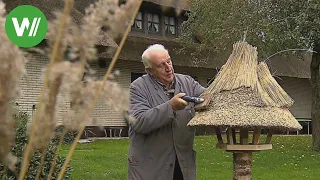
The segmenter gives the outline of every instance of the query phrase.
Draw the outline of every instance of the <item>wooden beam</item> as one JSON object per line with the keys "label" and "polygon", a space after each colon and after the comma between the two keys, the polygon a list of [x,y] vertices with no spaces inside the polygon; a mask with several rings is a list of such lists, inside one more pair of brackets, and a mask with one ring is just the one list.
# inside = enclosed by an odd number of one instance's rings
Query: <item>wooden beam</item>
{"label": "wooden beam", "polygon": [[248,137],[248,129],[240,129],[240,144],[245,145],[245,144],[249,144]]}
{"label": "wooden beam", "polygon": [[272,149],[272,144],[267,144],[251,145],[238,145],[240,144],[234,145],[228,145],[228,144],[224,146],[219,147],[222,148],[228,151],[253,151],[268,150]]}
{"label": "wooden beam", "polygon": [[220,127],[215,127],[215,130],[217,138],[219,144],[223,144],[224,143],[222,138],[221,131]]}
{"label": "wooden beam", "polygon": [[269,129],[268,134],[266,139],[265,144],[269,144],[271,141],[272,136],[273,132],[271,129]]}
{"label": "wooden beam", "polygon": [[226,136],[227,134],[227,144],[235,144],[232,142],[234,142],[232,134],[232,128],[228,127],[227,132]]}
{"label": "wooden beam", "polygon": [[236,132],[234,128],[232,128],[232,134],[233,140],[233,144],[236,144],[237,142],[236,136]]}
{"label": "wooden beam", "polygon": [[254,145],[259,144],[259,140],[261,132],[261,128],[255,128],[253,133],[252,144],[256,144]]}

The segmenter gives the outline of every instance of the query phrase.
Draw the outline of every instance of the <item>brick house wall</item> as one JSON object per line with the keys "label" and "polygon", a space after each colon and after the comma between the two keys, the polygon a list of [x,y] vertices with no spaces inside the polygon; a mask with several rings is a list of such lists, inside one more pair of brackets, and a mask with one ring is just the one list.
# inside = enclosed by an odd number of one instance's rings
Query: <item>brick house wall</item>
{"label": "brick house wall", "polygon": [[281,79],[276,78],[278,82],[284,89],[295,102],[294,103],[290,110],[292,113],[296,118],[300,118],[311,119],[311,105],[312,99],[311,84],[310,79],[301,78],[285,77],[280,77]]}
{"label": "brick house wall", "polygon": [[[34,53],[32,57],[26,65],[27,75],[22,78],[21,85],[22,92],[21,97],[16,101],[20,104],[20,109],[27,112],[32,116],[33,105],[35,105],[39,97],[41,89],[43,83],[42,76],[44,68],[48,62],[48,57]],[[290,109],[294,116],[298,118],[311,118],[311,87],[309,79],[286,77],[282,77],[276,80],[295,101],[294,105]],[[114,129],[126,127],[128,126],[121,115],[115,112],[110,108],[105,105],[102,101],[98,101],[93,112],[93,123],[87,125],[89,127],[102,127]],[[116,63],[115,70],[120,70],[120,75],[115,78],[123,88],[128,89],[131,82],[132,73],[145,73],[142,62],[120,60]],[[218,70],[205,68],[195,68],[178,66],[174,66],[175,72],[189,75],[196,78],[200,84],[206,87],[208,80],[212,78]],[[58,117],[59,122],[61,123],[61,115],[69,109],[70,105],[68,101],[69,99],[67,94],[59,97],[58,100],[59,104]],[[97,63],[91,64],[92,69],[96,71],[96,78],[102,80],[105,73],[111,60],[107,60],[107,67],[99,67]],[[123,136],[127,136],[127,128],[124,128]]]}

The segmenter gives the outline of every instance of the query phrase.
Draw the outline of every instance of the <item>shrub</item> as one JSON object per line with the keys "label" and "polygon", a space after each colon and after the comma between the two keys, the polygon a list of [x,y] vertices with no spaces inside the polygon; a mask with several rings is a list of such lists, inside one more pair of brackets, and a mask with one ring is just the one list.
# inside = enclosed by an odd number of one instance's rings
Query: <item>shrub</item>
{"label": "shrub", "polygon": [[[65,135],[62,144],[64,144],[69,145],[67,144],[72,144],[75,139],[77,135],[77,132],[75,131],[68,131]],[[53,140],[56,144],[58,144],[60,139],[60,137],[63,131],[63,126],[58,126],[60,127],[57,127],[55,131],[56,131],[56,135]]]}
{"label": "shrub", "polygon": [[[23,112],[19,112],[16,116],[15,114],[13,119],[14,119],[16,126],[16,132],[15,145],[12,150],[13,154],[18,157],[17,172],[20,172],[21,163],[24,149],[27,144],[28,136],[27,131],[28,121],[30,117],[27,113]],[[52,162],[57,145],[56,141],[51,141],[48,146],[46,152],[45,159],[42,170],[40,179],[44,179],[49,173]],[[28,172],[25,178],[28,180],[35,179],[38,167],[40,164],[41,153],[38,151],[36,151],[33,156],[30,162],[30,166],[29,167]],[[51,178],[55,180],[60,170],[63,165],[65,158],[62,158],[61,155],[58,155],[54,172]],[[17,179],[15,173],[8,170],[7,173],[7,179]],[[71,171],[71,167],[69,167],[65,174],[65,179],[69,179]],[[1,165],[0,170],[0,177],[3,177],[4,169]]]}

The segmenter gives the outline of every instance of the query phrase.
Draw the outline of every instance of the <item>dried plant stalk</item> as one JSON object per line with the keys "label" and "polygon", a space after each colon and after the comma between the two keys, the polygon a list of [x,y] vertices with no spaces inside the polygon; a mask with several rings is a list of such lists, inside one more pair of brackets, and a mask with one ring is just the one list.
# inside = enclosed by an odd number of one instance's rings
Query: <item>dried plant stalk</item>
{"label": "dried plant stalk", "polygon": [[[201,95],[205,100],[205,102],[197,107],[197,109],[205,109],[209,107],[212,100],[213,95],[220,92],[225,91],[229,91],[234,90],[241,87],[247,87],[251,89],[254,93],[260,97],[258,101],[264,103],[260,105],[278,107],[288,107],[292,105],[293,101],[288,95],[281,87],[272,76],[266,64],[263,62],[261,62],[258,67],[257,58],[257,52],[255,48],[245,42],[239,42],[234,44],[233,51],[228,60],[221,70],[218,74],[216,78],[206,91]],[[226,93],[224,94],[227,96],[230,94]]]}
{"label": "dried plant stalk", "polygon": [[3,172],[2,180],[5,180],[7,177],[7,166],[5,166]]}
{"label": "dried plant stalk", "polygon": [[[9,102],[14,100],[18,97],[20,92],[19,89],[20,80],[25,71],[25,65],[26,59],[23,54],[21,50],[8,39],[5,33],[0,33],[0,63],[1,61],[0,68],[0,125],[0,162],[6,166],[13,171],[15,170],[16,159],[10,152],[14,144],[15,135],[14,122],[12,119],[10,110],[11,108]],[[6,17],[5,4],[0,0],[0,32],[5,32],[5,21]]]}
{"label": "dried plant stalk", "polygon": [[[61,91],[70,94],[71,100],[71,109],[64,118],[63,123],[68,130],[77,130],[82,126],[89,123],[92,118],[91,117],[83,118],[86,111],[94,98],[97,88],[95,84],[100,83],[89,80],[85,83],[83,81],[83,75],[85,71],[85,66],[88,67],[88,62],[92,60],[96,59],[96,50],[95,46],[99,39],[101,39],[100,34],[104,26],[109,36],[115,37],[125,29],[129,23],[127,21],[128,15],[132,15],[136,2],[135,0],[131,0],[120,6],[119,6],[118,1],[113,0],[109,1],[101,1],[96,2],[86,9],[86,13],[83,20],[83,24],[79,28],[75,26],[71,29],[72,34],[68,35],[68,42],[71,48],[69,55],[74,63],[69,63],[65,62],[58,64],[54,69],[60,72],[55,74],[63,74],[64,78],[63,87]],[[67,68],[67,72],[62,70]],[[110,90],[103,92],[109,92]],[[121,102],[115,103],[120,104]]]}
{"label": "dried plant stalk", "polygon": [[[111,73],[114,67],[120,53],[128,35],[132,27],[128,25],[125,32],[115,53],[106,73],[102,82],[102,84],[95,94],[95,98],[91,104],[89,109],[87,109],[87,112],[83,118],[85,119],[90,116],[95,105],[98,99],[101,92],[105,86],[105,84]],[[78,134],[73,143],[69,151],[64,164],[61,171],[60,172],[57,180],[61,180],[63,177],[70,160],[81,136],[81,133],[78,133]],[[142,1],[143,0],[139,0],[134,9],[134,12],[131,17],[129,24],[132,24],[140,8]],[[83,132],[85,126],[80,127],[79,132]]]}
{"label": "dried plant stalk", "polygon": [[[29,141],[26,148],[24,152],[22,165],[19,180],[23,180],[26,174],[29,164],[31,154],[34,149],[34,145],[36,147],[40,144],[37,144],[39,141],[34,141],[33,138],[38,138],[44,135],[40,134],[36,136],[34,135],[42,129],[38,129],[35,132],[36,126],[40,123],[41,125],[41,120],[45,120],[39,118],[45,118],[46,114],[41,114],[48,112],[48,118],[51,118],[47,121],[50,126],[53,119],[55,107],[56,97],[60,83],[61,83],[59,79],[50,87],[49,84],[49,78],[50,70],[51,66],[57,62],[62,60],[61,58],[63,50],[61,48],[61,40],[65,31],[66,21],[67,20],[73,5],[73,0],[65,0],[65,7],[63,15],[60,20],[60,24],[59,31],[55,40],[50,59],[50,62],[46,72],[45,78],[44,87],[41,93],[40,99],[39,110],[37,110],[32,122],[31,133],[29,137]],[[49,94],[49,99],[50,104],[48,104],[45,98],[47,94],[45,92],[50,89]],[[48,138],[46,137],[44,138],[40,138],[40,143],[47,142]],[[49,139],[50,141],[50,135]]]}
{"label": "dried plant stalk", "polygon": [[205,92],[201,96],[205,98],[207,102],[198,109],[205,109],[195,115],[195,117],[187,125],[194,126],[206,125],[219,127],[222,126],[237,128],[270,128],[284,130],[297,130],[302,128],[287,108],[293,103],[292,99],[288,96],[271,75],[270,71],[265,63],[257,65],[257,50],[246,42],[239,42],[234,45],[233,51],[228,60],[219,73],[214,81]]}
{"label": "dried plant stalk", "polygon": [[205,102],[201,104],[196,107],[198,109],[206,109],[210,105],[213,94],[215,94],[224,91],[228,91],[242,87],[248,87],[252,89],[257,89],[258,84],[257,79],[257,53],[256,48],[252,47],[252,46],[245,42],[238,42],[233,45],[233,51],[226,63],[222,67],[221,71],[217,74],[216,78],[203,94],[200,96],[205,99]]}
{"label": "dried plant stalk", "polygon": [[277,82],[272,76],[266,63],[264,62],[260,62],[258,66],[258,73],[259,83],[261,84],[261,88],[259,88],[259,93],[263,95],[262,99],[267,106],[282,107],[289,107],[293,105],[294,101],[284,90]]}

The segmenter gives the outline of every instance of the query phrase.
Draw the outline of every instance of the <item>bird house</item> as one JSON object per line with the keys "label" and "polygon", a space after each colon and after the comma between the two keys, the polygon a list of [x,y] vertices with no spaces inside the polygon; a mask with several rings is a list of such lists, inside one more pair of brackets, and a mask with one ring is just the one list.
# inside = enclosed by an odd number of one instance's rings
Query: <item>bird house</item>
{"label": "bird house", "polygon": [[[252,152],[272,149],[271,140],[273,130],[297,130],[302,128],[298,122],[290,112],[289,108],[294,102],[291,98],[276,81],[272,76],[266,63],[262,62],[258,63],[256,48],[245,42],[238,42],[233,45],[233,51],[226,63],[224,64],[212,83],[201,96],[205,101],[195,107],[197,112],[194,118],[187,124],[190,126],[211,126],[215,129],[218,142],[217,147],[233,153],[234,167],[234,179],[251,179]],[[268,134],[264,141],[260,139],[261,129],[268,129]],[[226,138],[222,138],[225,133]]]}

